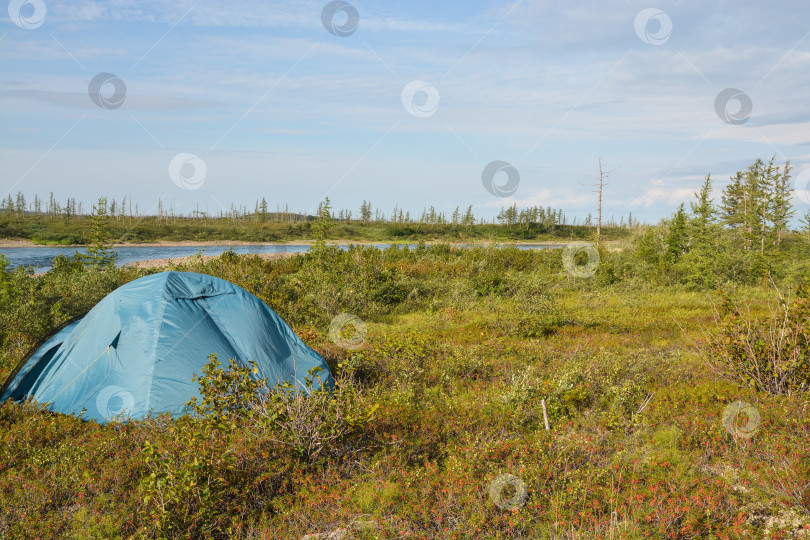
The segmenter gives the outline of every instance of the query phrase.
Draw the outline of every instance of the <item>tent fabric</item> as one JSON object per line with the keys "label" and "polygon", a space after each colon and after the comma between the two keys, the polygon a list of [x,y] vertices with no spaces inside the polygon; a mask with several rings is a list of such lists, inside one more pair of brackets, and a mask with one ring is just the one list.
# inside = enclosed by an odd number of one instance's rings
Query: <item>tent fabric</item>
{"label": "tent fabric", "polygon": [[0,400],[33,398],[55,412],[75,414],[104,423],[113,417],[140,418],[150,413],[169,413],[174,417],[184,414],[187,400],[199,395],[197,383],[191,380],[207,362],[210,354],[215,353],[224,365],[229,357],[243,362],[256,361],[260,377],[266,377],[271,384],[286,380],[302,390],[304,378],[312,367],[321,367],[323,384],[332,385],[331,373],[324,359],[305,344],[276,313],[254,295],[227,281],[203,274],[170,271],[151,275],[130,282],[113,291],[83,317],[59,330],[34,352],[6,383]]}

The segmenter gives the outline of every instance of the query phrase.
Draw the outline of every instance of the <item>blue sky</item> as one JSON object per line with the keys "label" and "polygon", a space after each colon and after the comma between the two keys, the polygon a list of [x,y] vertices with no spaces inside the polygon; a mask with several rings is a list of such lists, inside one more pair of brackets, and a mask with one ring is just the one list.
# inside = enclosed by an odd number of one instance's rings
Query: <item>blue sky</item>
{"label": "blue sky", "polygon": [[[605,192],[605,215],[628,215],[653,222],[671,213],[677,202],[689,200],[708,172],[721,188],[730,175],[758,157],[792,161],[798,173],[810,167],[810,5],[804,0],[768,4],[756,1],[584,1],[350,2],[360,18],[355,32],[343,37],[328,32],[321,20],[327,2],[238,0],[94,1],[13,0],[0,25],[0,191],[89,201],[101,195],[133,197],[142,211],[152,209],[159,197],[182,213],[198,206],[213,213],[234,203],[251,207],[257,198],[310,213],[327,193],[336,207],[357,209],[364,199],[388,213],[396,204],[414,213],[431,204],[445,212],[472,204],[479,215],[492,217],[502,205],[552,205],[579,217],[595,211],[595,194],[591,191],[600,156],[611,173]],[[493,160],[509,162],[520,172],[520,184],[513,196],[497,197],[482,186],[481,171]],[[98,73],[112,73],[127,85],[123,105],[107,109],[91,101],[87,86]],[[715,110],[715,97],[726,88],[741,89],[753,105],[743,124],[726,123]],[[189,190],[169,176],[169,163],[180,153],[196,155],[205,168]],[[403,102],[402,90],[415,80],[428,82],[438,105],[419,92]],[[197,171],[187,163],[182,174],[190,179]],[[106,85],[101,95],[109,99],[114,86]],[[727,110],[733,115],[740,103],[731,101]],[[345,11],[335,16],[338,26],[345,22]],[[799,214],[809,205],[797,197]]]}

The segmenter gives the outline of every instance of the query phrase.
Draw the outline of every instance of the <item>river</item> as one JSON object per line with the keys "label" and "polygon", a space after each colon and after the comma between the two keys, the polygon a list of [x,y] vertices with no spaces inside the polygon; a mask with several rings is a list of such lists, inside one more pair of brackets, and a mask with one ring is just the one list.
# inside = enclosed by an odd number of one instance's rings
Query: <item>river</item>
{"label": "river", "polygon": [[[202,251],[204,255],[217,255],[229,249],[227,245],[193,246],[132,246],[118,247],[114,249],[118,256],[118,266],[144,260],[186,257]],[[32,266],[38,272],[44,272],[50,268],[52,260],[59,255],[71,257],[77,249],[80,253],[86,253],[86,249],[60,246],[30,246],[26,247],[10,247],[0,248],[0,252],[10,260],[9,269],[27,265]],[[310,249],[310,245],[294,244],[258,244],[254,245],[237,245],[230,248],[235,254],[281,253],[303,253]],[[556,246],[550,244],[517,244],[518,249],[544,249]],[[389,247],[388,243],[379,243],[372,246],[382,249]],[[345,249],[349,244],[342,244],[338,246]],[[410,249],[414,248],[417,244],[410,244]]]}

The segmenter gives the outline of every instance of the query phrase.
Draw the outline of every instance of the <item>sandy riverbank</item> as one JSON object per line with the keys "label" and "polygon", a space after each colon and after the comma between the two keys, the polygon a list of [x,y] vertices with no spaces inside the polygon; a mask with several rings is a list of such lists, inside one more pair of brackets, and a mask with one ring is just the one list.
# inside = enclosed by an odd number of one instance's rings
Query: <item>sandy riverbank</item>
{"label": "sandy riverbank", "polygon": [[[168,258],[144,260],[125,264],[126,267],[137,268],[153,268],[174,267],[178,265],[185,264],[194,260],[202,259],[204,262],[220,256],[218,255],[201,255],[203,256],[192,255],[192,256]],[[264,253],[255,255],[265,260],[271,260],[283,258],[295,255],[297,253]]]}

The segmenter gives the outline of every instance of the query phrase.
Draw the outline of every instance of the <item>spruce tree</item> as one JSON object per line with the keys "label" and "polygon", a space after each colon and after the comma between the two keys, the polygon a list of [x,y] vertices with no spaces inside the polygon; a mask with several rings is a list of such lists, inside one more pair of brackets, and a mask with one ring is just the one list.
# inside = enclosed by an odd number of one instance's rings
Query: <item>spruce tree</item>
{"label": "spruce tree", "polygon": [[470,227],[475,224],[475,219],[474,215],[472,211],[472,205],[469,205],[464,215],[463,220],[463,224],[468,227]]}
{"label": "spruce tree", "polygon": [[369,222],[371,218],[372,212],[372,207],[371,203],[364,200],[360,208],[360,217],[363,222]]}
{"label": "spruce tree", "polygon": [[765,226],[766,221],[767,195],[768,191],[764,173],[764,162],[758,158],[743,175],[744,181],[744,236],[746,249],[750,250],[755,248],[755,246],[764,244]]}
{"label": "spruce tree", "polygon": [[720,210],[720,216],[724,224],[731,229],[735,231],[741,231],[745,221],[744,213],[743,209],[744,193],[742,178],[742,173],[738,171],[735,176],[731,177],[731,182],[725,187],[722,194]]}
{"label": "spruce tree", "polygon": [[260,208],[260,218],[263,223],[266,220],[267,208],[267,202],[265,198],[263,197],[261,201]]}
{"label": "spruce tree", "polygon": [[810,242],[810,211],[809,209],[800,221],[804,226],[803,231],[809,244]]}
{"label": "spruce tree", "polygon": [[691,235],[695,245],[703,247],[710,243],[710,234],[709,229],[714,224],[716,211],[713,204],[713,200],[710,198],[712,187],[711,175],[708,174],[699,192],[695,194],[697,201],[690,204],[692,215],[690,222]]}
{"label": "spruce tree", "polygon": [[334,226],[334,221],[331,214],[331,205],[328,195],[319,205],[319,209],[317,217],[313,227],[316,242],[313,248],[316,252],[325,250],[325,244],[331,230]]}
{"label": "spruce tree", "polygon": [[665,255],[667,262],[675,264],[688,249],[687,220],[683,202],[678,209],[672,218],[665,241],[666,250]]}
{"label": "spruce tree", "polygon": [[715,217],[718,213],[711,198],[712,184],[711,176],[707,175],[700,189],[695,195],[696,200],[690,203],[691,216],[688,222],[688,250],[680,259],[680,265],[683,272],[682,279],[687,282],[705,287],[715,286],[717,279],[718,255],[718,228]]}
{"label": "spruce tree", "polygon": [[86,266],[90,266],[100,268],[114,265],[118,256],[109,243],[109,217],[107,207],[107,201],[106,197],[101,197],[93,207],[91,218],[90,243],[87,248],[88,254],[82,254],[77,251],[75,253],[75,258],[80,261]]}
{"label": "spruce tree", "polygon": [[26,204],[25,197],[22,192],[18,192],[16,198],[16,210],[19,215],[24,216],[25,212],[25,206]]}
{"label": "spruce tree", "polygon": [[776,167],[772,181],[770,182],[772,191],[770,198],[770,205],[768,211],[768,217],[772,224],[771,235],[770,241],[773,246],[780,246],[783,234],[788,231],[788,223],[795,213],[791,201],[792,193],[791,195],[792,188],[790,184],[790,172],[792,168],[788,160],[781,171]]}

